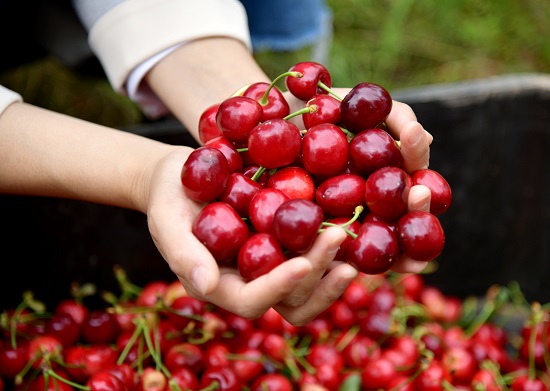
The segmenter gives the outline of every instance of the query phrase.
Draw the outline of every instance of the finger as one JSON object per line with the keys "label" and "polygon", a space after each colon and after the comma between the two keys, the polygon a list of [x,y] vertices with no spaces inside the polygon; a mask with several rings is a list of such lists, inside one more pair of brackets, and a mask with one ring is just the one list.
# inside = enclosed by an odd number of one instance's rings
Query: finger
{"label": "finger", "polygon": [[403,255],[395,262],[391,269],[392,271],[400,273],[420,273],[425,269],[429,262],[414,260],[407,256]]}
{"label": "finger", "polygon": [[279,304],[273,307],[278,312],[288,321],[292,324],[299,326],[305,325],[325,310],[336,300],[340,297],[348,286],[358,276],[358,271],[350,265],[346,263],[340,263],[335,267],[319,281],[309,298],[302,305],[298,307]]}
{"label": "finger", "polygon": [[410,188],[408,199],[408,211],[420,211],[429,212],[430,210],[431,193],[428,187],[423,185],[415,185]]}
{"label": "finger", "polygon": [[245,282],[239,274],[237,269],[223,268],[219,283],[215,291],[204,299],[241,316],[252,319],[257,318],[286,297],[296,289],[312,269],[311,263],[305,258],[298,257],[287,261],[265,274],[249,282]]}
{"label": "finger", "polygon": [[301,257],[311,261],[312,270],[310,274],[305,278],[297,289],[293,293],[283,300],[283,303],[290,306],[298,306],[304,303],[309,297],[314,288],[326,272],[338,251],[340,245],[346,238],[346,232],[342,229],[338,227],[329,227],[318,236],[310,250]]}

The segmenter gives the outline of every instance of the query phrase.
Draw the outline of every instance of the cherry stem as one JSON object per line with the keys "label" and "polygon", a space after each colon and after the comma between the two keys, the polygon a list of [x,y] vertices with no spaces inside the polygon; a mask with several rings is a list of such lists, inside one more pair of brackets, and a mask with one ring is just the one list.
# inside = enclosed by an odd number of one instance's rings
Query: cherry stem
{"label": "cherry stem", "polygon": [[343,99],[329,87],[322,82],[320,81],[318,81],[318,86],[322,89],[326,91],[340,101],[344,100]]}
{"label": "cherry stem", "polygon": [[351,140],[355,135],[356,134],[342,127],[340,127],[341,131],[345,134],[350,138],[350,142]]}
{"label": "cherry stem", "polygon": [[[50,377],[54,377],[53,378],[69,385],[75,388],[83,390],[89,390],[92,388],[77,383],[63,377],[58,374],[50,368],[46,371],[45,371],[43,375],[48,378],[46,382],[46,385],[49,380]],[[53,388],[58,390],[58,387]],[[45,388],[48,389],[48,387]]]}
{"label": "cherry stem", "polygon": [[301,115],[315,112],[317,110],[317,106],[315,105],[306,105],[306,106],[294,112],[289,114],[285,117],[282,119],[287,120],[288,120],[294,117]]}
{"label": "cherry stem", "polygon": [[251,178],[254,182],[257,182],[261,176],[262,176],[266,169],[265,167],[261,166],[258,169]]}
{"label": "cherry stem", "polygon": [[529,346],[529,358],[528,367],[529,379],[531,380],[535,379],[536,375],[535,354],[535,350],[537,339],[538,328],[541,323],[543,319],[543,313],[541,309],[540,303],[534,302],[532,305],[532,314],[531,318],[530,323],[531,330],[528,342]]}
{"label": "cherry stem", "polygon": [[274,79],[273,80],[268,88],[267,88],[262,97],[259,101],[259,103],[263,106],[267,105],[268,101],[268,96],[270,91],[280,79],[281,79],[288,76],[297,78],[301,78],[303,75],[302,73],[294,71],[288,71],[281,74]]}
{"label": "cherry stem", "polygon": [[[357,238],[357,234],[351,231],[346,228],[347,227],[357,220],[364,209],[363,205],[358,205],[355,209],[354,214],[351,219],[346,222],[342,224],[336,224],[328,222],[322,222],[321,226],[324,227],[328,226],[329,227],[334,227],[334,226],[343,228],[346,232],[348,234],[353,238]],[[319,233],[323,232],[324,230],[322,227],[319,231]]]}
{"label": "cherry stem", "polygon": [[246,152],[248,151],[248,147],[243,147],[245,148],[239,148],[238,147],[237,152],[242,153]]}

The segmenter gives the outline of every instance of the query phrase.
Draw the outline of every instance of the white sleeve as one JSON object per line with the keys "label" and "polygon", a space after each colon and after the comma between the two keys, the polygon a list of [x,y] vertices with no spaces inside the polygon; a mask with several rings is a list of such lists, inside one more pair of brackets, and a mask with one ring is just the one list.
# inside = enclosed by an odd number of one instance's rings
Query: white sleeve
{"label": "white sleeve", "polygon": [[20,94],[19,94],[0,85],[0,114],[2,114],[5,109],[10,105],[13,103],[18,102],[22,102],[23,100]]}

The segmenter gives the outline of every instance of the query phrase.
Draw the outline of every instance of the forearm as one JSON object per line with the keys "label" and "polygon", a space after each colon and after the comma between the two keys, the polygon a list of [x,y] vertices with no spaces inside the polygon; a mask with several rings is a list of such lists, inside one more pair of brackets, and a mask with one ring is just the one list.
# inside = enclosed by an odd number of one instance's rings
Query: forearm
{"label": "forearm", "polygon": [[249,51],[241,42],[230,38],[207,38],[191,42],[178,49],[166,57],[151,70],[145,78],[153,90],[198,141],[197,127],[200,116],[205,109],[212,104],[221,102],[243,86],[251,83],[270,80],[258,65]]}
{"label": "forearm", "polygon": [[15,103],[8,107],[0,117],[0,154],[2,161],[0,168],[0,192],[4,193],[58,197],[77,199],[106,204],[145,211],[148,200],[147,183],[150,179],[150,172],[154,164],[174,147],[126,132],[115,130],[49,111],[24,103]]}

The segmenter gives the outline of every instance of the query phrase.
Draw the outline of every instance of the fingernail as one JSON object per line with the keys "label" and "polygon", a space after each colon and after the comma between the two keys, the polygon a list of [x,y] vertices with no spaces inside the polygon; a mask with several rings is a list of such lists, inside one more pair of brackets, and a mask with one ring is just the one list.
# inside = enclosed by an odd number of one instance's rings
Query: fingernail
{"label": "fingernail", "polygon": [[409,141],[411,146],[414,146],[418,144],[423,138],[425,134],[425,130],[419,125],[420,126],[415,126],[411,132],[412,134],[409,135]]}
{"label": "fingernail", "polygon": [[192,270],[191,277],[191,281],[196,291],[201,295],[206,293],[207,288],[208,274],[206,269],[203,265],[198,265]]}
{"label": "fingernail", "polygon": [[341,289],[346,289],[353,280],[357,277],[358,273],[358,272],[355,268],[351,267],[350,267],[342,277],[342,278],[338,283]]}

